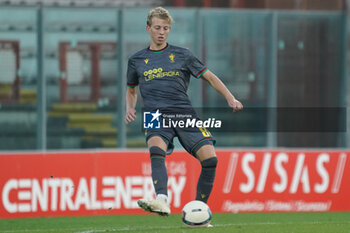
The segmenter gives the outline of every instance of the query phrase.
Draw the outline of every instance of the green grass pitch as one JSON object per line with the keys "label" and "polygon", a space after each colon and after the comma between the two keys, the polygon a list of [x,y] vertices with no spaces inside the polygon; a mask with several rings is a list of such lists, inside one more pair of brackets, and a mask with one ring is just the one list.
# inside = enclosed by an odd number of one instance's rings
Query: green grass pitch
{"label": "green grass pitch", "polygon": [[175,214],[168,217],[162,217],[152,214],[146,215],[114,216],[78,217],[35,218],[19,219],[6,219],[0,220],[0,232],[5,233],[18,233],[22,232],[29,233],[50,233],[54,232],[65,233],[88,233],[119,232],[162,233],[180,233],[211,232],[224,233],[228,232],[241,233],[345,233],[350,233],[350,212],[330,212],[328,213],[251,213],[229,214],[222,214],[214,213],[212,223],[214,227],[210,228],[189,228],[183,225],[180,214]]}

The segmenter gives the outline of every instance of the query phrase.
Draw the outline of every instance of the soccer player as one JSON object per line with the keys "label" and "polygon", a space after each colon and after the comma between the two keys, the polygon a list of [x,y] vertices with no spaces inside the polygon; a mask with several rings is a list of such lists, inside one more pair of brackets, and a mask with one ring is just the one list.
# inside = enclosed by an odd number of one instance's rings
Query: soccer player
{"label": "soccer player", "polygon": [[[241,110],[243,106],[231,93],[219,78],[209,70],[187,49],[171,45],[167,43],[167,38],[170,31],[173,20],[171,16],[167,10],[161,7],[157,7],[149,11],[146,29],[150,36],[150,43],[149,47],[137,52],[129,58],[127,74],[126,112],[125,121],[127,124],[135,120],[136,114],[137,93],[139,87],[145,108],[155,111],[161,108],[175,108],[192,109],[192,105],[186,93],[191,75],[198,79],[201,78],[205,80],[219,93],[224,96],[227,101],[228,106],[232,108],[234,112]],[[156,192],[156,200],[150,200],[142,199],[138,200],[138,204],[143,210],[156,213],[163,216],[167,216],[171,213],[167,198],[167,184],[168,178],[165,163],[165,158],[173,149],[173,138],[177,136],[184,149],[198,159],[202,167],[197,186],[196,200],[207,202],[213,186],[217,163],[218,162],[213,145],[215,141],[208,130],[201,128],[190,129],[170,127],[171,128],[150,129],[146,131],[146,139],[150,154],[153,184]]]}

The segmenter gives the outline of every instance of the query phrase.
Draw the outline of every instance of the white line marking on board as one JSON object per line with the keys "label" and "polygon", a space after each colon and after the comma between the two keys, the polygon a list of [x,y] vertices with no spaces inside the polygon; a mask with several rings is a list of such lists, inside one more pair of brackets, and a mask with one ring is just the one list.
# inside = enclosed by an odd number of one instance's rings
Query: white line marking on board
{"label": "white line marking on board", "polygon": [[238,161],[238,153],[232,153],[230,156],[229,164],[227,170],[226,178],[224,183],[223,190],[224,193],[229,193],[231,190],[233,183],[233,181],[237,165]]}
{"label": "white line marking on board", "polygon": [[260,173],[258,184],[256,190],[258,193],[262,193],[264,190],[268,173],[268,171],[270,166],[271,158],[271,153],[266,153],[263,159],[262,167]]}
{"label": "white line marking on board", "polygon": [[342,153],[339,158],[338,161],[336,169],[335,174],[333,181],[332,189],[332,193],[338,193],[339,191],[342,179],[345,166],[346,162],[347,156],[346,154]]}

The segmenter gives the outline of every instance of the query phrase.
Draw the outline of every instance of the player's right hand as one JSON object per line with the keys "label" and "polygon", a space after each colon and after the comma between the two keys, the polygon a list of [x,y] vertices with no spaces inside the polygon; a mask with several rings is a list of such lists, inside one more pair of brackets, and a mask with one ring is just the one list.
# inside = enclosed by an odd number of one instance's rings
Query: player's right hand
{"label": "player's right hand", "polygon": [[125,123],[127,124],[133,121],[135,121],[136,117],[136,110],[133,108],[129,108],[131,109],[127,109],[125,117]]}

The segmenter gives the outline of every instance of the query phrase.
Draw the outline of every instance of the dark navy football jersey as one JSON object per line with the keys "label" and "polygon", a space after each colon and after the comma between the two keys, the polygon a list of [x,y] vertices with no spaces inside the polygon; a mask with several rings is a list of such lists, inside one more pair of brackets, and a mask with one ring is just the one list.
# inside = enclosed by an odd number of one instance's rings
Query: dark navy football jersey
{"label": "dark navy football jersey", "polygon": [[192,107],[187,92],[187,91],[191,75],[198,78],[208,69],[187,49],[167,44],[169,45],[160,51],[153,51],[148,48],[146,48],[138,52],[131,56],[128,62],[127,79],[127,85],[132,87],[139,85],[141,95],[143,100],[144,108],[148,109],[169,108],[181,108]]}

